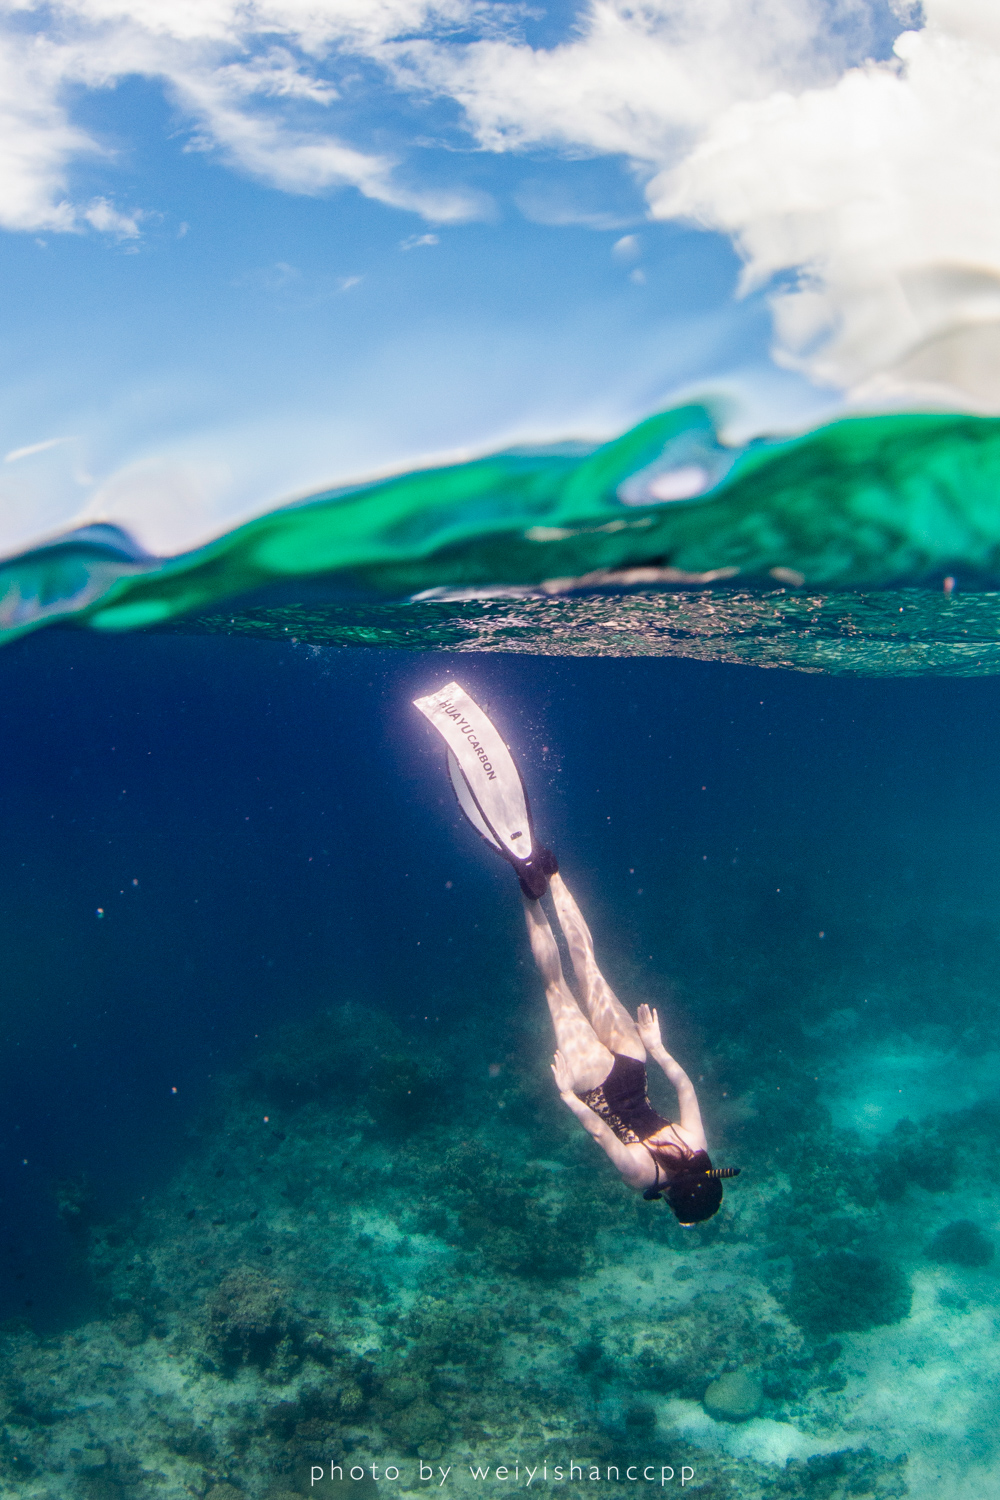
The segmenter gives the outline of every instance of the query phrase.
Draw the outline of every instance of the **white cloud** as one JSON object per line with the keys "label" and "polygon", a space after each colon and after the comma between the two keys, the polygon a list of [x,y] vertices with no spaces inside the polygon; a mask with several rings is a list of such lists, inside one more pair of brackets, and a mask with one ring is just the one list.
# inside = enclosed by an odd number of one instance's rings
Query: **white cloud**
{"label": "white cloud", "polygon": [[[538,51],[502,34],[517,8],[468,0],[49,0],[0,0],[0,18],[18,16],[5,35],[7,76],[0,77],[0,223],[9,228],[66,229],[94,226],[94,216],[70,201],[71,168],[81,156],[102,154],[101,143],[72,123],[69,102],[73,88],[109,88],[131,74],[159,80],[193,133],[191,145],[216,152],[232,167],[284,191],[312,195],[349,185],[376,199],[444,223],[484,214],[483,196],[458,189],[418,190],[403,183],[397,161],[337,132],[340,70],[365,58],[407,88],[442,93],[459,102],[479,143],[492,150],[547,143],[595,153],[622,152],[653,169],[686,146],[735,98],[760,97],[790,81],[799,87],[835,76],[841,43],[815,46],[827,11],[862,16],[880,0],[597,0],[583,9],[579,33],[561,47]],[[564,220],[605,227],[621,222],[598,207]],[[123,236],[139,217],[115,210],[110,231]],[[485,38],[470,44],[450,40],[461,26]]]}
{"label": "white cloud", "polygon": [[193,132],[192,146],[216,152],[232,167],[283,191],[311,195],[350,185],[368,196],[441,223],[474,217],[484,212],[483,196],[458,189],[422,190],[405,185],[393,158],[341,140],[328,116],[338,97],[335,79],[325,73],[345,51],[368,55],[388,37],[440,22],[456,24],[470,12],[466,0],[173,0],[51,0],[0,0],[0,225],[6,229],[68,231],[91,227],[124,239],[136,237],[142,213],[119,211],[105,197],[86,205],[71,201],[71,170],[80,159],[111,155],[92,134],[72,123],[69,100],[78,87],[108,88],[132,74],[160,81]]}
{"label": "white cloud", "polygon": [[[393,154],[351,134],[343,98],[351,68],[378,66],[400,88],[457,102],[476,145],[490,151],[558,150],[563,156],[625,156],[646,192],[653,217],[691,220],[731,236],[745,260],[744,288],[772,287],[777,357],[823,383],[871,392],[874,381],[945,386],[1000,409],[1000,287],[1000,109],[1000,5],[991,0],[827,0],[586,0],[562,44],[534,49],[505,26],[514,10],[476,0],[50,0],[0,0],[0,179],[0,227],[39,232],[93,229],[133,243],[142,230],[143,211],[117,207],[110,196],[75,201],[72,170],[82,159],[114,161],[109,149],[72,119],[74,90],[109,88],[131,74],[159,81],[188,129],[188,148],[212,152],[235,170],[283,191],[313,196],[349,185],[367,196],[443,224],[484,214],[484,200],[462,188],[415,188]],[[527,182],[519,189],[522,211],[543,222],[626,228],[609,206]]]}
{"label": "white cloud", "polygon": [[247,287],[266,292],[279,292],[297,284],[302,280],[301,269],[287,262],[275,262],[270,266],[249,269],[233,280],[232,285],[236,287]]}
{"label": "white cloud", "polygon": [[66,199],[66,164],[74,158],[98,154],[98,146],[85,131],[71,124],[57,97],[62,69],[59,54],[42,39],[15,36],[8,38],[0,54],[0,222],[7,229],[69,231],[77,226],[78,212]]}
{"label": "white cloud", "polygon": [[96,198],[85,208],[80,211],[82,218],[95,229],[102,233],[111,234],[120,239],[135,239],[140,235],[139,222],[144,216],[140,210],[129,214],[120,213],[106,198]]}
{"label": "white cloud", "polygon": [[[873,0],[593,0],[575,36],[544,52],[503,38],[457,47],[426,39],[386,47],[402,84],[436,90],[459,100],[479,145],[494,152],[558,146],[568,153],[625,154],[647,176],[650,210],[657,219],[688,219],[731,236],[745,260],[744,291],[772,285],[777,359],[816,380],[863,396],[943,395],[1000,410],[1000,131],[1000,5],[991,0],[890,0],[891,11]],[[886,55],[892,35],[921,21],[896,41],[895,56]]]}
{"label": "white cloud", "polygon": [[[280,36],[290,39],[305,52],[321,56],[332,44],[347,41],[357,47],[370,46],[397,34],[421,31],[432,19],[461,24],[474,8],[465,0],[56,0],[48,9],[94,27],[134,24],[144,34],[188,44],[214,43],[239,48],[252,36]],[[9,12],[41,11],[42,6],[35,0],[4,0],[3,8]]]}
{"label": "white cloud", "polygon": [[619,238],[612,247],[612,255],[617,259],[628,262],[637,259],[641,253],[641,245],[638,235],[630,234]]}
{"label": "white cloud", "polygon": [[1000,407],[1000,201],[994,191],[1000,165],[1000,11],[985,0],[925,0],[926,28],[904,34],[896,44],[898,62],[851,70],[831,87],[730,107],[683,162],[666,170],[649,185],[649,200],[656,217],[687,217],[732,235],[745,260],[744,286],[762,286],[783,271],[796,273],[773,297],[778,356],[820,381],[874,395],[938,386],[989,407]]}
{"label": "white cloud", "polygon": [[4,455],[4,463],[12,463],[46,452],[74,440],[69,437],[57,437],[14,449]]}
{"label": "white cloud", "polygon": [[688,145],[736,99],[763,98],[779,87],[800,88],[833,80],[842,69],[850,28],[830,26],[854,18],[867,38],[866,16],[879,9],[876,0],[638,0],[594,0],[584,8],[577,35],[547,51],[502,38],[459,46],[426,39],[384,45],[382,56],[394,59],[400,83],[439,90],[460,102],[479,144],[490,150],[510,150],[545,144],[598,153],[618,153],[658,165]]}

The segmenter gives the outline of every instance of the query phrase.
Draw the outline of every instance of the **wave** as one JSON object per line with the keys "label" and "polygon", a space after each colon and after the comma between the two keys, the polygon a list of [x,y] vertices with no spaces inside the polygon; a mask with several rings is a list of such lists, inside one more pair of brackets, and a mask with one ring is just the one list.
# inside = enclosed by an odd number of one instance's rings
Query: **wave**
{"label": "wave", "polygon": [[758,439],[740,449],[721,444],[707,408],[686,406],[655,415],[607,445],[515,450],[321,493],[246,523],[203,546],[176,557],[149,557],[122,529],[102,525],[72,532],[0,564],[0,642],[58,620],[106,631],[161,628],[283,634],[315,642],[616,655],[687,654],[829,670],[996,671],[1000,561],[1000,419],[957,414],[901,414],[847,418],[790,439]]}

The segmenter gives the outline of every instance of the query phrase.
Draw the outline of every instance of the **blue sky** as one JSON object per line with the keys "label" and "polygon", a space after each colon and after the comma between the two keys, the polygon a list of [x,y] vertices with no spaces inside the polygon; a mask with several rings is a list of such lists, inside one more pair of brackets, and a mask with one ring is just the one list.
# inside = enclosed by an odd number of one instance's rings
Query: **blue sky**
{"label": "blue sky", "polygon": [[[1000,27],[978,0],[777,0],[662,0],[518,6],[456,0],[71,0],[49,5],[0,0],[0,255],[3,267],[0,540],[6,552],[90,518],[121,522],[153,550],[176,551],[294,495],[378,470],[510,442],[607,435],[691,392],[723,398],[733,433],[800,426],[847,405],[929,398],[993,409],[980,369],[1000,311],[1000,220],[977,190],[1000,148],[992,101],[1000,84]],[[980,158],[956,170],[954,149],[976,127]]]}

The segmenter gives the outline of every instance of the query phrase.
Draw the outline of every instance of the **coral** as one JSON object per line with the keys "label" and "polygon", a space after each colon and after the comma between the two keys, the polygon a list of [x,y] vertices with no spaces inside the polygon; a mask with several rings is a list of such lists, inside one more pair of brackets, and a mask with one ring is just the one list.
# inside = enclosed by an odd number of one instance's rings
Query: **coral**
{"label": "coral", "polygon": [[967,1267],[983,1267],[994,1259],[994,1246],[975,1222],[965,1219],[949,1222],[941,1229],[924,1249],[924,1255],[933,1261]]}
{"label": "coral", "polygon": [[955,1157],[953,1141],[939,1128],[939,1122],[931,1121],[919,1126],[908,1118],[898,1122],[886,1143],[882,1145],[877,1157],[877,1179],[879,1195],[887,1201],[898,1201],[905,1192],[907,1184],[913,1183],[931,1192],[945,1192],[951,1187],[955,1177]]}
{"label": "coral", "polygon": [[393,1408],[402,1408],[427,1395],[427,1388],[424,1382],[411,1374],[404,1374],[399,1376],[391,1377],[382,1382],[381,1393]]}
{"label": "coral", "polygon": [[[825,1325],[852,1326],[814,1297],[802,1311],[804,1267],[857,1270],[881,1225],[873,1154],[820,1120],[782,1139],[780,1154],[749,1132],[738,1159],[748,1170],[725,1213],[703,1230],[683,1232],[665,1210],[628,1192],[552,1095],[548,1076],[532,1054],[517,1071],[491,1033],[489,1056],[505,1059],[496,1087],[454,1067],[455,1038],[418,1046],[389,1017],[372,1052],[372,1014],[337,1012],[285,1029],[254,1070],[220,1083],[185,1163],[172,1182],[114,1224],[90,1228],[90,1257],[104,1317],[68,1336],[40,1340],[14,1328],[0,1342],[0,1385],[7,1436],[0,1452],[0,1477],[10,1489],[52,1484],[62,1455],[73,1453],[67,1476],[81,1500],[123,1500],[154,1491],[165,1500],[297,1500],[314,1464],[465,1463],[467,1454],[531,1453],[558,1464],[572,1448],[614,1463],[626,1452],[669,1450],[669,1462],[697,1468],[696,1494],[736,1500],[840,1500],[901,1495],[903,1465],[852,1452],[778,1467],[697,1448],[669,1430],[663,1397],[701,1401],[710,1382],[728,1389],[741,1370],[759,1369],[766,1397],[796,1423],[804,1409],[835,1431],[845,1381]],[[375,1482],[334,1484],[327,1478],[314,1490],[368,1500]],[[781,1194],[775,1164],[792,1187]],[[827,1284],[828,1303],[846,1295]],[[444,1097],[449,1119],[434,1120]]]}
{"label": "coral", "polygon": [[168,1424],[166,1436],[166,1443],[169,1449],[177,1454],[203,1462],[213,1461],[217,1455],[217,1442],[210,1431],[189,1417],[181,1417]]}
{"label": "coral", "polygon": [[437,1180],[442,1199],[455,1215],[463,1243],[478,1250],[500,1272],[548,1280],[581,1274],[589,1258],[588,1240],[593,1233],[578,1204],[555,1200],[552,1179],[530,1168],[516,1174],[505,1168],[502,1157],[476,1143],[464,1142],[447,1153]]}
{"label": "coral", "polygon": [[283,1372],[295,1358],[291,1337],[293,1320],[285,1304],[284,1292],[276,1283],[249,1266],[242,1266],[225,1277],[207,1302],[207,1342],[208,1351],[224,1369],[231,1370],[241,1365],[253,1364],[263,1369],[277,1362]]}
{"label": "coral", "polygon": [[132,1310],[114,1319],[111,1326],[115,1335],[126,1347],[134,1348],[143,1343],[148,1335],[148,1327],[136,1311]]}
{"label": "coral", "polygon": [[657,1416],[654,1407],[641,1403],[635,1403],[628,1408],[625,1415],[625,1426],[627,1431],[638,1436],[647,1436],[653,1432],[657,1425]]}
{"label": "coral", "polygon": [[[623,1374],[632,1385],[694,1400],[702,1399],[707,1382],[724,1374],[727,1370],[751,1361],[766,1365],[798,1349],[801,1341],[796,1331],[778,1320],[760,1316],[758,1310],[748,1305],[745,1296],[699,1293],[688,1303],[641,1329],[623,1350]],[[592,1349],[586,1350],[586,1359],[595,1362]]]}
{"label": "coral", "polygon": [[894,1500],[909,1493],[904,1473],[906,1455],[891,1460],[877,1455],[865,1448],[812,1456],[808,1460],[790,1459],[778,1477],[772,1492],[783,1500],[838,1500],[844,1496],[873,1496],[880,1500]]}
{"label": "coral", "polygon": [[715,1420],[734,1422],[743,1422],[757,1415],[762,1404],[763,1394],[761,1382],[758,1376],[745,1370],[725,1373],[710,1383],[704,1394],[703,1401],[706,1412]]}
{"label": "coral", "polygon": [[902,1270],[894,1263],[848,1251],[834,1251],[796,1262],[791,1287],[782,1299],[786,1312],[809,1336],[818,1339],[843,1331],[861,1331],[898,1322],[909,1315],[912,1295],[908,1280]]}
{"label": "coral", "polygon": [[387,1429],[400,1443],[404,1451],[412,1453],[418,1452],[432,1442],[441,1443],[447,1434],[447,1422],[444,1414],[435,1404],[425,1399],[418,1399],[394,1413],[386,1422]]}
{"label": "coral", "polygon": [[[338,1387],[335,1382],[319,1385],[302,1385],[293,1399],[280,1401],[266,1411],[263,1425],[267,1440],[265,1449],[268,1473],[277,1476],[288,1476],[287,1480],[274,1482],[291,1489],[320,1455],[327,1463],[344,1461],[345,1455],[345,1425],[357,1437],[359,1422],[368,1403],[364,1393],[360,1402],[344,1401],[344,1393],[361,1388],[349,1380],[346,1385]],[[366,1384],[370,1383],[370,1374],[360,1369],[359,1374]]]}

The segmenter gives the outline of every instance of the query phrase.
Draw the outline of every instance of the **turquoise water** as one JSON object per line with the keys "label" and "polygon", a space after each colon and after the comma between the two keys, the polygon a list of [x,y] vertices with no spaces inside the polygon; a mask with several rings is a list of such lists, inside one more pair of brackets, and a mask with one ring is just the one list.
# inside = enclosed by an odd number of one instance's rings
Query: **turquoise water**
{"label": "turquoise water", "polygon": [[[769,670],[735,661],[494,651],[348,649],[287,629],[275,610],[312,608],[301,602],[240,606],[230,632],[188,622],[185,633],[29,632],[0,652],[5,858],[0,868],[4,966],[0,1493],[30,1499],[285,1500],[312,1492],[619,1495],[631,1486],[714,1497],[986,1497],[997,1493],[998,985],[1000,699],[992,676]],[[717,1218],[690,1232],[625,1187],[557,1098],[548,1068],[553,1042],[511,872],[461,822],[438,745],[410,701],[454,677],[486,704],[521,761],[538,825],[593,929],[603,970],[626,1004],[655,1003],[672,1049],[697,1082],[714,1159],[742,1167]],[[713,1417],[712,1383],[739,1373],[754,1397],[740,1422]],[[891,645],[890,610],[923,608],[931,589],[894,604],[868,596]],[[730,612],[721,630],[731,650],[749,633]]]}
{"label": "turquoise water", "polygon": [[417,470],[320,494],[261,516],[184,555],[157,559],[114,526],[93,526],[55,539],[0,566],[0,642],[61,621],[105,632],[155,627],[208,632],[285,633],[315,644],[349,644],[592,655],[682,655],[875,675],[995,672],[1000,572],[1000,419],[912,413],[849,418],[795,437],[725,446],[707,409],[691,406],[663,412],[600,448],[578,444],[491,454],[467,463]]}

